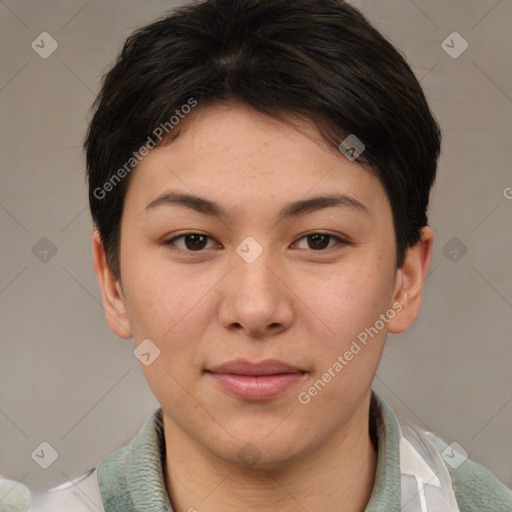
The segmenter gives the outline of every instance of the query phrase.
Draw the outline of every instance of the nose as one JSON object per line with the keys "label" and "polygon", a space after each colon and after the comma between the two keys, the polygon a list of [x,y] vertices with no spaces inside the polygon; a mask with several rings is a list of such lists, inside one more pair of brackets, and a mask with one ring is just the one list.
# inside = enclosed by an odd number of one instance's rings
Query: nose
{"label": "nose", "polygon": [[217,288],[221,294],[221,304],[219,310],[219,320],[222,326],[233,331],[244,331],[251,337],[261,338],[276,334],[287,329],[293,321],[293,294],[286,282],[286,273],[277,258],[273,256],[270,249],[264,249],[258,257],[252,261],[241,251],[234,256],[232,269],[221,282]]}

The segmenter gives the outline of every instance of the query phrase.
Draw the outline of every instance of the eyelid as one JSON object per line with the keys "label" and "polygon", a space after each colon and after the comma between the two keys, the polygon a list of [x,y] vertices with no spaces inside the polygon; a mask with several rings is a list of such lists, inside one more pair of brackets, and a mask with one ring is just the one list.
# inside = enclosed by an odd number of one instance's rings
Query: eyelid
{"label": "eyelid", "polygon": [[297,238],[297,242],[293,243],[295,244],[303,239],[313,235],[323,235],[328,236],[331,240],[333,239],[337,241],[335,245],[326,249],[317,250],[309,249],[311,252],[320,254],[321,253],[326,253],[334,249],[339,246],[343,245],[347,245],[350,243],[347,239],[342,236],[327,232],[321,231],[315,231],[304,234]]}
{"label": "eyelid", "polygon": [[189,235],[200,235],[206,238],[211,241],[215,241],[216,242],[214,238],[204,233],[197,231],[189,231],[174,236],[169,239],[163,240],[162,245],[170,247],[173,251],[183,252],[191,254],[200,254],[205,252],[205,248],[199,251],[194,251],[178,248],[180,247],[173,247],[174,242],[179,239],[185,237]]}
{"label": "eyelid", "polygon": [[[315,235],[325,235],[338,242],[332,247],[326,249],[316,250],[310,249],[309,251],[317,254],[326,253],[339,246],[348,245],[351,243],[347,237],[323,231],[311,231],[299,236],[294,243],[294,245],[305,238]],[[171,238],[163,241],[161,245],[169,246],[173,251],[182,252],[190,254],[200,254],[206,252],[206,248],[196,251],[172,247],[175,241],[188,235],[200,235],[212,241],[217,241],[212,237],[204,233],[197,231],[189,231],[174,236]]]}

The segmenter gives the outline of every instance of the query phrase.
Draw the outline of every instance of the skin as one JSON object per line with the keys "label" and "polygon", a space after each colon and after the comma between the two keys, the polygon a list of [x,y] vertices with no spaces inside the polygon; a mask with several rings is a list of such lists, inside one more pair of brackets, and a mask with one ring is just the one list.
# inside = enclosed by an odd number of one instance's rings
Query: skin
{"label": "skin", "polygon": [[[404,332],[417,317],[432,250],[433,232],[425,226],[421,240],[409,250],[403,267],[396,269],[395,242],[391,208],[381,183],[358,163],[322,143],[312,125],[300,130],[237,103],[199,108],[182,123],[180,134],[171,144],[152,150],[132,173],[122,216],[120,254],[121,282],[109,270],[98,231],[93,234],[94,265],[101,288],[107,321],[114,333],[123,338],[134,338],[136,346],[148,337],[161,351],[151,365],[140,367],[163,410],[166,448],[165,481],[174,511],[318,511],[339,509],[339,502],[347,512],[363,511],[372,492],[377,456],[369,435],[370,388],[382,354],[386,333]],[[276,358],[307,371],[302,382],[278,397],[260,402],[243,401],[225,393],[203,370],[238,357],[254,360]],[[299,403],[298,393],[309,389],[349,348],[352,341],[398,302],[402,310],[307,404]],[[326,208],[278,221],[278,213],[288,202],[335,192],[343,193],[363,203],[368,213],[347,206]],[[230,216],[218,219],[183,206],[166,204],[145,209],[156,197],[170,190],[196,194],[222,205]],[[253,237],[264,250],[256,260],[248,264],[235,250],[247,236]],[[237,454],[248,442],[257,447],[261,458],[245,465]],[[202,241],[178,238],[171,246],[163,243],[188,231],[209,236]],[[333,234],[317,243],[308,236],[317,233]]]}

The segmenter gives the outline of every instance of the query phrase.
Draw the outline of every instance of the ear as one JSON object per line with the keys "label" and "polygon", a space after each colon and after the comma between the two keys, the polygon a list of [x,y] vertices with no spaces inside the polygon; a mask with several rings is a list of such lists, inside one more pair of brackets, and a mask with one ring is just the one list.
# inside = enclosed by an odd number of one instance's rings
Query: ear
{"label": "ear", "polygon": [[400,303],[402,306],[398,313],[388,324],[388,332],[395,334],[400,333],[408,329],[416,319],[419,313],[424,284],[430,263],[432,252],[434,235],[432,229],[428,226],[424,226],[422,230],[421,239],[412,247],[408,249],[403,266],[397,272],[395,290],[393,303]]}
{"label": "ear", "polygon": [[127,339],[133,336],[126,312],[126,307],[121,285],[119,281],[111,271],[108,265],[105,251],[101,239],[99,231],[95,230],[92,239],[93,256],[94,268],[101,288],[103,305],[105,312],[107,322],[112,330],[117,336]]}

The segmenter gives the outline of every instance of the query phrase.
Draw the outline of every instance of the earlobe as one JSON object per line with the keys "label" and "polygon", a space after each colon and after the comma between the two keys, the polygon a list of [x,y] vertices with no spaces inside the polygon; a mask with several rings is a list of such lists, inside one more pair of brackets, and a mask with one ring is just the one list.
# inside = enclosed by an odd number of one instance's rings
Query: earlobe
{"label": "earlobe", "polygon": [[93,259],[95,272],[101,289],[103,306],[105,311],[106,319],[111,329],[117,336],[127,339],[133,336],[126,312],[126,307],[122,288],[118,280],[110,270],[99,231],[95,230],[92,239]]}
{"label": "earlobe", "polygon": [[416,319],[419,313],[425,280],[430,263],[432,253],[434,236],[432,230],[428,225],[422,228],[422,235],[420,240],[412,247],[408,249],[404,264],[397,272],[395,292],[393,302],[402,304],[401,311],[388,324],[388,332],[396,334],[404,331],[410,327]]}

